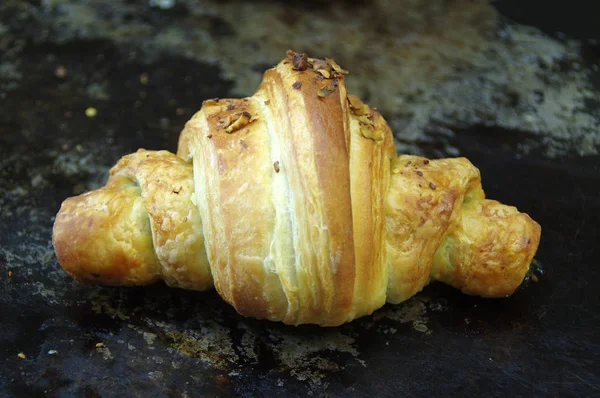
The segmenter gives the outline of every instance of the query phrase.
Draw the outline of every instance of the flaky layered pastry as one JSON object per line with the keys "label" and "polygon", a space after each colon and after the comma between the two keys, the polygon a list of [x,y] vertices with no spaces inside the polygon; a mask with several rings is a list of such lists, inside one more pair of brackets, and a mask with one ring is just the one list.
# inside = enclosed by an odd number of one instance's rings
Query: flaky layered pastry
{"label": "flaky layered pastry", "polygon": [[212,287],[242,315],[294,324],[313,323],[331,327],[371,313],[387,301],[399,304],[436,279],[475,296],[507,297],[522,283],[540,241],[540,225],[515,208],[485,198],[478,170],[465,158],[433,160],[408,155],[396,156],[391,131],[379,113],[345,91],[344,71],[332,59],[318,60],[293,52],[274,68],[266,71],[258,91],[250,98],[207,100],[187,124],[180,137],[177,156],[166,151],[140,151],[122,158],[112,170],[106,187],[65,200],[57,216],[52,236],[57,258],[65,270],[79,280],[110,285],[143,285],[163,279],[171,286],[201,290]]}

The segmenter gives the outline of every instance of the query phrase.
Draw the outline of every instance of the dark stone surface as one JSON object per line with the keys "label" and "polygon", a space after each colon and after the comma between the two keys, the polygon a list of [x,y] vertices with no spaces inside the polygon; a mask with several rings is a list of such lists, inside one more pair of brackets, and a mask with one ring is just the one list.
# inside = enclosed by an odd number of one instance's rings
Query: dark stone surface
{"label": "dark stone surface", "polygon": [[[406,304],[384,307],[373,315],[338,328],[294,327],[242,318],[213,292],[200,293],[168,288],[162,284],[141,288],[109,288],[80,285],[64,274],[57,263],[50,245],[52,220],[64,198],[102,184],[108,168],[121,156],[140,147],[174,150],[179,130],[206,98],[227,96],[233,84],[220,77],[219,68],[173,54],[156,54],[152,61],[140,57],[136,49],[109,41],[77,37],[57,42],[32,23],[45,16],[37,11],[37,2],[8,1],[0,10],[0,20],[7,29],[0,38],[10,42],[0,55],[1,62],[14,61],[22,77],[15,87],[8,78],[0,82],[0,396],[274,396],[374,396],[387,395],[588,396],[600,394],[600,318],[598,229],[600,225],[600,157],[571,155],[550,159],[534,149],[527,157],[514,149],[527,141],[530,148],[543,147],[543,138],[492,126],[447,126],[455,135],[432,134],[433,141],[419,143],[425,153],[439,153],[448,143],[480,168],[487,196],[512,204],[529,214],[543,226],[542,242],[535,263],[537,283],[528,281],[514,296],[500,301],[469,297],[440,284],[432,285]],[[140,16],[162,24],[170,17],[153,10]],[[231,34],[228,29],[209,20],[215,34]],[[99,114],[93,118],[85,117],[85,109],[94,106]],[[591,45],[582,53],[590,58],[599,52]],[[60,64],[68,71],[64,78],[56,70]],[[10,48],[19,54],[11,59]],[[186,12],[183,7],[169,13]]]}

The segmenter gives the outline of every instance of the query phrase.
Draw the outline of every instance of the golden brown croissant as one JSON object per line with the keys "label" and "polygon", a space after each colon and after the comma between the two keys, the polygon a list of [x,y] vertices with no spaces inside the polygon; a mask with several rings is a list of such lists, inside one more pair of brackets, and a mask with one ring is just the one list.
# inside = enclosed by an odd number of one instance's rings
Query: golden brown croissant
{"label": "golden brown croissant", "polygon": [[52,239],[60,265],[78,280],[113,285],[141,285],[164,279],[168,285],[200,290],[215,286],[219,294],[242,315],[294,324],[314,323],[325,326],[338,325],[374,311],[387,301],[397,303],[410,298],[432,280],[442,281],[475,296],[502,297],[511,294],[522,282],[540,241],[540,226],[527,215],[495,201],[485,199],[478,170],[465,158],[434,160],[405,155],[397,157],[389,127],[377,111],[346,92],[343,70],[332,60],[309,59],[304,54],[292,53],[276,67],[267,71],[257,92],[250,98],[205,100],[202,109],[187,123],[180,137],[178,154],[142,150],[122,158],[112,170],[106,187],[65,200],[57,216]]}

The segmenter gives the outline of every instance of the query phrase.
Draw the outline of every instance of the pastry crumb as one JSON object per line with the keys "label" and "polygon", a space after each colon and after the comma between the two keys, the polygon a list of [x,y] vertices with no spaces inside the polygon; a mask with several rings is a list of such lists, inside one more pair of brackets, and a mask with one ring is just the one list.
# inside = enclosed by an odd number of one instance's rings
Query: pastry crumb
{"label": "pastry crumb", "polygon": [[56,67],[55,72],[54,71],[55,76],[61,79],[65,79],[68,75],[67,69],[62,65],[60,65]]}
{"label": "pastry crumb", "polygon": [[97,109],[93,107],[88,107],[85,111],[85,115],[89,118],[94,118],[97,114]]}

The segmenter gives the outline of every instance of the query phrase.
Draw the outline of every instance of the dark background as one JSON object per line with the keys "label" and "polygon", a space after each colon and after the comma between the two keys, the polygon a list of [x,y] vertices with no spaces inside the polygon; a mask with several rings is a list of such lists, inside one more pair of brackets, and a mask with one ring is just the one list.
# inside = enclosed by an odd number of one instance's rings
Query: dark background
{"label": "dark background", "polygon": [[[27,41],[20,54],[21,85],[0,99],[0,273],[0,396],[271,396],[277,394],[296,396],[486,395],[491,396],[600,396],[600,317],[598,239],[600,220],[600,156],[581,156],[574,152],[554,159],[538,154],[515,156],[515,147],[522,139],[543,139],[489,125],[476,128],[455,125],[451,144],[480,168],[488,196],[524,209],[543,226],[542,240],[533,270],[539,282],[527,281],[514,296],[504,300],[487,300],[465,296],[437,283],[403,306],[386,306],[374,315],[331,330],[308,326],[295,328],[240,317],[213,292],[200,293],[170,289],[161,284],[144,288],[123,289],[81,286],[62,273],[50,247],[52,218],[64,198],[101,182],[106,168],[122,155],[140,147],[174,150],[178,132],[202,99],[227,96],[233,84],[221,78],[217,67],[164,53],[151,63],[128,59],[120,47],[111,41],[78,39],[58,44],[39,36],[36,23],[43,13],[19,14],[21,5],[39,3],[8,1],[0,11],[0,19],[12,35]],[[536,26],[553,37],[582,40],[582,61],[590,65],[600,61],[600,34],[592,2],[497,1],[493,3],[506,18],[503,23],[516,22]],[[93,126],[82,112],[88,106],[85,77],[98,74],[110,83],[110,101],[99,106]],[[140,73],[151,72],[153,93],[140,105],[136,105]],[[67,84],[51,74],[55,67],[48,54],[63,62],[70,74]],[[26,353],[26,360],[16,357],[19,352]],[[168,119],[155,117],[162,114],[174,115]],[[107,348],[95,347],[101,341]]]}
{"label": "dark background", "polygon": [[598,40],[600,36],[595,16],[600,8],[597,2],[587,0],[577,0],[568,2],[556,1],[541,1],[537,0],[524,2],[516,0],[500,0],[493,3],[500,13],[512,20],[516,22],[537,27],[546,33],[552,35],[563,33],[569,37],[583,40],[592,39]]}

